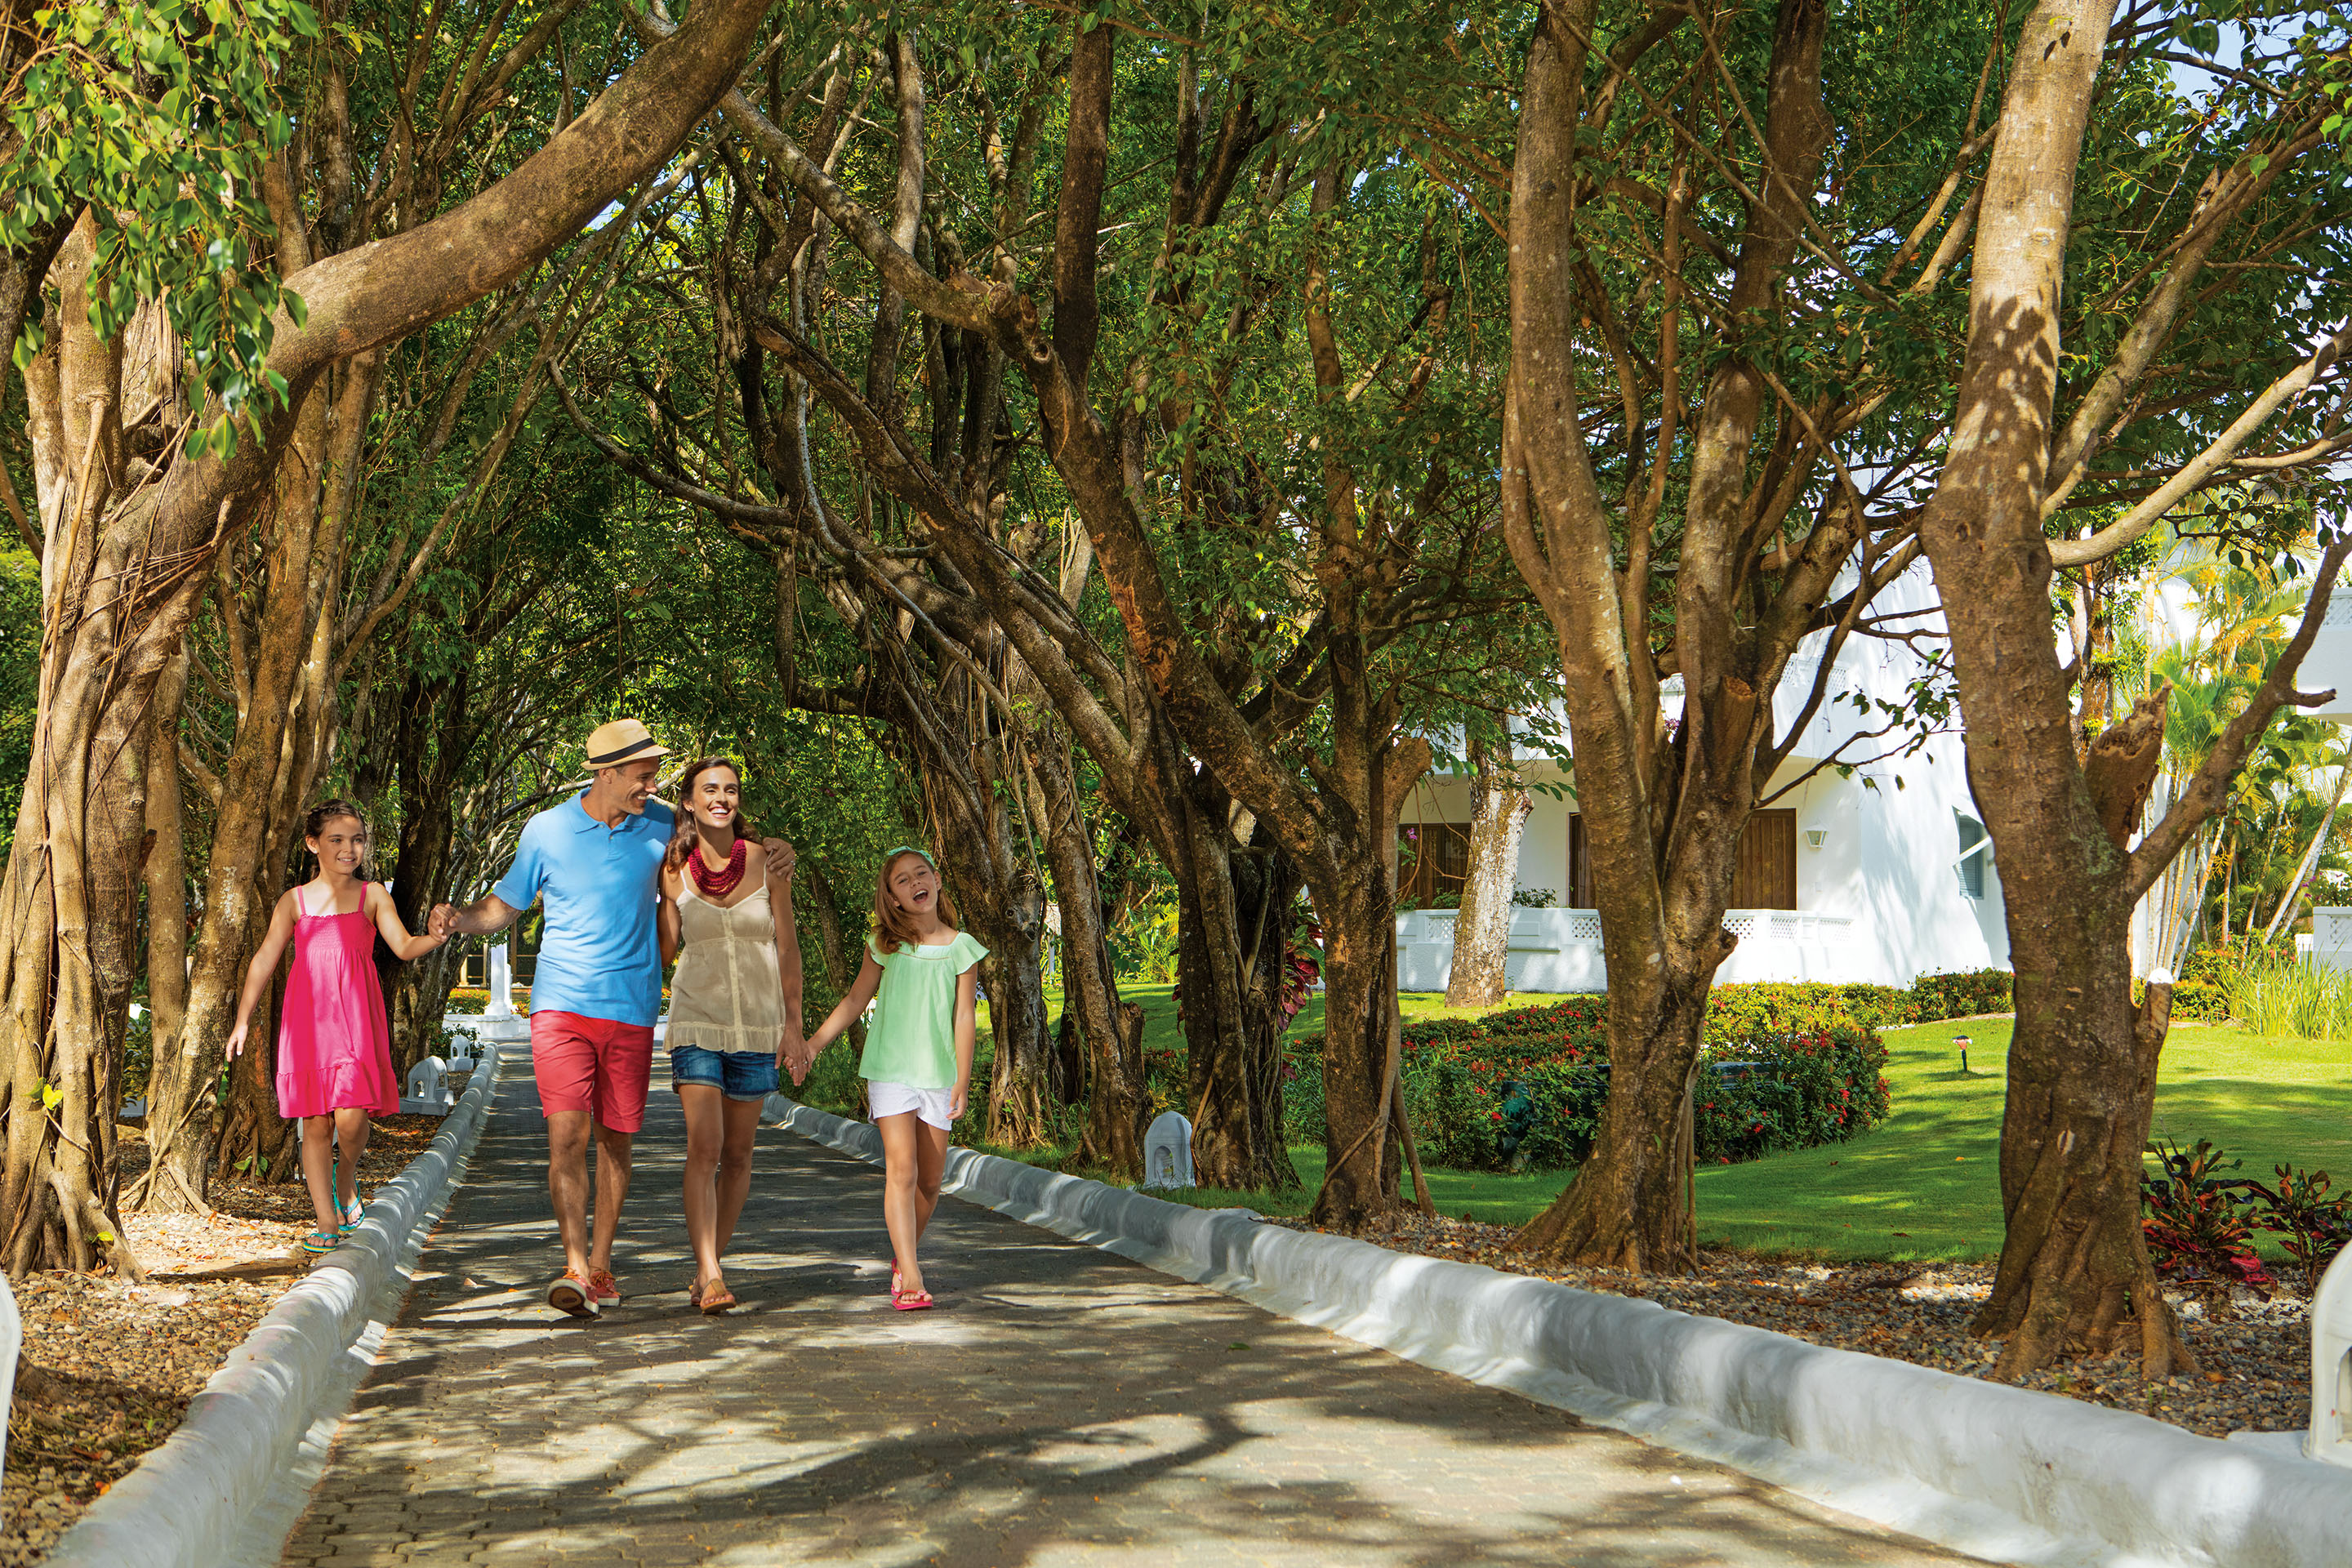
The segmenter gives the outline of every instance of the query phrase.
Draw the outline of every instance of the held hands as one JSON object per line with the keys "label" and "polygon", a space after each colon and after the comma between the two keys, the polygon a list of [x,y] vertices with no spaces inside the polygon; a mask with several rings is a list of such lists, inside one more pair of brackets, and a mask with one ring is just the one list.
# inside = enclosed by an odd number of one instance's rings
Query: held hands
{"label": "held hands", "polygon": [[787,1030],[780,1038],[776,1059],[779,1071],[788,1072],[793,1084],[797,1087],[804,1082],[817,1052],[803,1040],[796,1039],[792,1030]]}
{"label": "held hands", "polygon": [[434,905],[427,918],[426,933],[445,942],[457,933],[456,930],[456,908],[446,902]]}

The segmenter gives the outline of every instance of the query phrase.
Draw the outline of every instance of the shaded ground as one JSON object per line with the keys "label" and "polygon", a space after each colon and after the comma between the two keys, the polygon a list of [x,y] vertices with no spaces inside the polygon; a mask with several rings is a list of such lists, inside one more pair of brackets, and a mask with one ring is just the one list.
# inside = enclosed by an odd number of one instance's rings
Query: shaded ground
{"label": "shaded ground", "polygon": [[674,1100],[657,1087],[618,1258],[629,1304],[591,1324],[559,1319],[540,1300],[557,1258],[542,1195],[541,1134],[528,1079],[518,1073],[423,1264],[418,1284],[286,1555],[287,1563],[1297,1563],[1692,1564],[1927,1563],[1957,1558],[1802,1503],[1761,1484],[1260,1312],[1253,1308],[950,1199],[933,1233],[935,1311],[894,1314],[885,1300],[877,1172],[774,1130],[764,1131],[733,1283],[745,1309],[711,1320],[688,1310],[676,1190],[680,1134]]}
{"label": "shaded ground", "polygon": [[[146,1284],[57,1270],[34,1274],[14,1286],[26,1335],[9,1416],[5,1484],[0,1484],[0,1568],[37,1563],[92,1500],[173,1433],[196,1392],[303,1270],[296,1246],[316,1219],[302,1183],[257,1184],[241,1177],[211,1184],[217,1215],[128,1215],[123,1234],[151,1276]],[[361,1170],[362,1197],[396,1174],[438,1132],[438,1118],[404,1115],[377,1124]],[[144,1144],[127,1128],[122,1147],[127,1175],[144,1168]]]}

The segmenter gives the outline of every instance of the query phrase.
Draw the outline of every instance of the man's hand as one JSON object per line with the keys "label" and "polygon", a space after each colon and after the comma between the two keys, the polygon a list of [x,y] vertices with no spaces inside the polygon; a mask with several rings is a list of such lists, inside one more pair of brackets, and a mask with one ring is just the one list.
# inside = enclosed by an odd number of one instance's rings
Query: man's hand
{"label": "man's hand", "polygon": [[766,875],[789,886],[796,862],[796,852],[790,843],[781,837],[770,837],[763,841]]}
{"label": "man's hand", "polygon": [[427,934],[448,936],[493,934],[513,925],[522,912],[505,903],[492,893],[462,909],[445,903],[435,905],[427,919]]}

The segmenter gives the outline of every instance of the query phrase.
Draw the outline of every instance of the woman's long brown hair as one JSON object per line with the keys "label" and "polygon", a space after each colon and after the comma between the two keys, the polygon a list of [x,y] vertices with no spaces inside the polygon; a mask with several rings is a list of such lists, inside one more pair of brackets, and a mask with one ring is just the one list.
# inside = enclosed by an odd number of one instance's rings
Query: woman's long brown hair
{"label": "woman's long brown hair", "polygon": [[[911,918],[897,906],[889,892],[889,880],[896,865],[909,856],[926,860],[937,875],[937,865],[919,850],[904,849],[891,855],[884,863],[878,875],[875,900],[874,950],[886,954],[916,942],[917,934]],[[949,926],[961,931],[959,917],[942,880],[937,894],[937,910],[941,921]]]}
{"label": "woman's long brown hair", "polygon": [[[698,775],[715,767],[724,767],[734,773],[740,786],[743,770],[731,759],[724,756],[707,756],[692,763],[681,777],[676,793],[678,803],[671,838],[664,859],[667,867],[674,870],[684,867],[698,840],[698,832],[690,812],[691,794]],[[740,808],[740,795],[737,814],[732,824],[736,838],[748,844],[756,842],[759,835]]]}

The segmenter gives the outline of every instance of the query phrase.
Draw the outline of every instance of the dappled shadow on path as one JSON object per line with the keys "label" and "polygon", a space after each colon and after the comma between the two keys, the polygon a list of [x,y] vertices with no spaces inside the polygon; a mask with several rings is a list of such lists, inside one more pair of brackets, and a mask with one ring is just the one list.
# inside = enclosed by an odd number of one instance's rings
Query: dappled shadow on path
{"label": "dappled shadow on path", "polygon": [[289,1551],[289,1562],[1074,1563],[1135,1560],[1278,1563],[1691,1564],[1921,1563],[1958,1559],[1817,1510],[1767,1487],[1352,1343],[952,1200],[944,1203],[925,1254],[938,1310],[901,1315],[887,1307],[878,1172],[772,1128],[762,1131],[752,1197],[729,1277],[744,1307],[720,1319],[692,1312],[677,1205],[680,1133],[673,1098],[656,1089],[617,1258],[631,1300],[595,1323],[558,1319],[538,1295],[558,1265],[543,1197],[541,1134],[527,1074],[511,1075],[467,1186],[426,1255],[422,1279]]}

